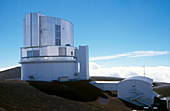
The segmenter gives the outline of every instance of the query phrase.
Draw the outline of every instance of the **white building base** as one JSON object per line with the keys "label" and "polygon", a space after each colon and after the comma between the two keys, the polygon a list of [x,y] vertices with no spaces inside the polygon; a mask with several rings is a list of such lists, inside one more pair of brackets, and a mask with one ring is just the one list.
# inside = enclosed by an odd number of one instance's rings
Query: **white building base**
{"label": "white building base", "polygon": [[40,63],[28,63],[22,64],[21,77],[22,80],[33,81],[58,81],[63,79],[61,78],[65,78],[65,80],[71,80],[78,79],[78,75],[80,75],[76,72],[76,63],[74,62],[54,62],[50,63],[46,62],[42,62]]}

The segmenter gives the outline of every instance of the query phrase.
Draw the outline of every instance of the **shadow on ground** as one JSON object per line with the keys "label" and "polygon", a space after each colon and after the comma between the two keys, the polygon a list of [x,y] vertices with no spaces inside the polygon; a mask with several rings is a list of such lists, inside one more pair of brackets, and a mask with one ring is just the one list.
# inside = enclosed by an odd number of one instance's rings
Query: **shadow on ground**
{"label": "shadow on ground", "polygon": [[106,98],[108,97],[104,95],[102,91],[90,84],[89,81],[82,81],[66,82],[59,83],[49,82],[43,82],[33,81],[29,81],[29,84],[34,87],[45,93],[49,94],[50,95],[54,95],[62,97],[68,99],[79,101],[86,102],[95,101],[99,98],[98,97]]}

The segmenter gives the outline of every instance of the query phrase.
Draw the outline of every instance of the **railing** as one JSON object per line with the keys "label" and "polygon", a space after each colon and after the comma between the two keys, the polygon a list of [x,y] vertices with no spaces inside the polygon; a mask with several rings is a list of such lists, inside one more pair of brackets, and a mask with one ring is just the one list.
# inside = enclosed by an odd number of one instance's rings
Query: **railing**
{"label": "railing", "polygon": [[21,58],[35,58],[48,57],[72,57],[76,59],[76,56],[70,56],[64,55],[60,55],[58,56],[35,56],[23,57]]}
{"label": "railing", "polygon": [[49,61],[76,61],[76,57],[74,56],[33,56],[29,57],[22,57],[21,59],[21,63],[24,62],[36,62]]}
{"label": "railing", "polygon": [[67,48],[65,46],[64,49],[65,47],[64,51],[61,46],[57,46],[53,47],[47,46],[46,48],[45,46],[43,50],[42,48],[44,47],[27,47],[21,48],[21,58],[33,58],[48,57],[75,57],[75,49],[73,46],[71,50],[70,48],[68,49],[67,50],[68,46]]}

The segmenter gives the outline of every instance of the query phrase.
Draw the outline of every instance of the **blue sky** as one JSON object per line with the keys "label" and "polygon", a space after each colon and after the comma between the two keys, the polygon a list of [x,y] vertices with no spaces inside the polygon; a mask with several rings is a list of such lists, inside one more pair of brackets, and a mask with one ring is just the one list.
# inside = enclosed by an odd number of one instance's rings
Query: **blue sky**
{"label": "blue sky", "polygon": [[[113,56],[121,54],[133,54],[133,55],[113,57],[109,59],[101,59],[92,61],[104,67],[119,66],[144,66],[142,65],[151,66],[170,66],[170,0],[0,0],[0,48],[1,52],[0,61],[0,67],[5,67],[10,66],[17,65],[20,59],[20,49],[23,45],[23,20],[26,13],[35,12],[40,12],[45,15],[57,17],[65,19],[71,21],[74,25],[74,38],[75,46],[89,44],[89,54],[90,58],[95,57],[102,57]],[[134,57],[134,52],[138,52],[138,57]]]}

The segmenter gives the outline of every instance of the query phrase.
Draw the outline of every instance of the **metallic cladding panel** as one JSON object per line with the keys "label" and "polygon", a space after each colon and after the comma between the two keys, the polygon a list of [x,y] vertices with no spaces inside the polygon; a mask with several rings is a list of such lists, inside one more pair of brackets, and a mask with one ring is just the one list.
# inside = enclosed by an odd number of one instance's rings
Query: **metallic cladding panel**
{"label": "metallic cladding panel", "polygon": [[104,83],[93,83],[91,82],[89,83],[104,91],[109,90],[113,91],[117,91],[117,89],[118,83],[106,83],[108,82]]}
{"label": "metallic cladding panel", "polygon": [[31,16],[32,19],[32,23],[31,21],[32,24],[31,26],[32,30],[31,28],[32,32],[32,46],[39,46],[39,13],[32,13],[32,18]]}
{"label": "metallic cladding panel", "polygon": [[59,47],[59,56],[66,56],[66,47]]}
{"label": "metallic cladding panel", "polygon": [[136,80],[143,81],[147,82],[151,84],[153,83],[153,79],[147,77],[141,76],[133,76],[135,77],[131,77],[124,80]]}
{"label": "metallic cladding panel", "polygon": [[74,46],[74,42],[73,31],[73,25],[69,22],[65,20],[61,20],[61,44],[65,46],[67,44],[71,44],[69,45]]}
{"label": "metallic cladding panel", "polygon": [[43,47],[41,48],[40,49],[40,56],[47,56],[47,47]]}
{"label": "metallic cladding panel", "polygon": [[24,47],[37,46],[55,45],[55,41],[56,37],[55,32],[55,25],[60,25],[61,27],[61,46],[65,46],[66,44],[70,44],[70,46],[74,46],[74,41],[73,28],[73,24],[65,20],[58,18],[54,17],[50,17],[42,15],[39,13],[29,13],[31,14],[26,14],[26,17],[24,23]]}
{"label": "metallic cladding panel", "polygon": [[70,44],[72,46],[74,45],[73,30],[73,25],[69,22],[65,20],[63,20],[59,18],[52,17],[42,16],[41,19],[41,31],[42,29],[41,36],[41,42],[42,46],[49,45],[55,45],[55,38],[56,40],[55,35],[56,37],[55,32],[55,25],[60,25],[61,27],[61,46],[65,46],[66,44]]}
{"label": "metallic cladding panel", "polygon": [[66,47],[67,49],[67,54],[66,52],[67,56],[75,56],[75,47]]}
{"label": "metallic cladding panel", "polygon": [[56,19],[51,17],[42,16],[41,19],[41,23],[40,21],[41,25],[41,32],[42,30],[41,35],[41,46],[52,45],[54,46],[55,44],[55,29]]}
{"label": "metallic cladding panel", "polygon": [[[60,52],[59,54],[59,48],[62,46],[46,46],[48,47],[44,47],[30,48],[21,48],[21,54],[22,56],[20,57],[27,57],[27,51],[38,50],[40,51],[40,56],[59,56]],[[67,46],[63,47],[67,50],[64,50],[67,52],[63,55],[68,56],[75,56],[75,47],[65,47]]]}
{"label": "metallic cladding panel", "polygon": [[25,80],[32,80],[28,77],[30,76],[34,76],[35,80],[38,81],[48,81],[57,80],[60,78],[58,77],[63,77],[68,76],[70,80],[71,79],[75,79],[75,75],[74,77],[75,71],[75,64],[74,62],[70,62],[69,64],[69,62],[65,63],[61,62],[63,63],[34,63],[26,64],[22,64],[22,78],[20,79]]}
{"label": "metallic cladding panel", "polygon": [[24,42],[23,46],[25,46],[26,42],[26,20],[24,19],[23,27],[24,31],[23,36],[23,42],[24,40],[23,44]]}
{"label": "metallic cladding panel", "polygon": [[24,47],[30,47],[31,45],[31,39],[30,26],[30,14],[26,14],[25,21],[25,35],[24,33],[25,37],[24,37],[25,39],[24,42],[25,40]]}
{"label": "metallic cladding panel", "polygon": [[88,81],[89,77],[89,59],[88,50],[88,46],[79,46],[79,49],[77,50],[76,51],[77,62],[81,63],[80,64],[80,74],[78,76],[79,79],[87,79]]}
{"label": "metallic cladding panel", "polygon": [[58,56],[59,54],[59,47],[57,46],[48,46],[47,49],[47,55],[50,56]]}
{"label": "metallic cladding panel", "polygon": [[149,84],[145,82],[136,80],[136,83],[137,91],[138,89],[141,93],[143,90],[144,94],[143,92],[143,97],[140,98],[145,102],[150,105],[152,105],[154,101],[153,94],[154,92],[153,91],[152,84]]}
{"label": "metallic cladding panel", "polygon": [[[152,84],[148,83],[149,82],[138,80],[130,80],[126,79],[128,80],[122,81],[120,82],[118,86],[118,98],[120,98],[124,100],[132,103],[138,105],[142,106],[146,106],[146,105],[150,107],[152,105],[154,101],[153,94]],[[140,101],[144,103],[144,104],[139,103],[137,100],[132,100],[130,99],[135,98],[137,97],[141,97],[137,99],[141,100]]]}

